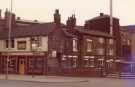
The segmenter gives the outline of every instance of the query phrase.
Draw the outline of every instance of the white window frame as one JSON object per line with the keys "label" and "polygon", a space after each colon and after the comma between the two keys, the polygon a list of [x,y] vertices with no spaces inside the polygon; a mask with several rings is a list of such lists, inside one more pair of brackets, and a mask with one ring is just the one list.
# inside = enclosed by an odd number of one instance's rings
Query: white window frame
{"label": "white window frame", "polygon": [[114,50],[112,49],[109,50],[109,55],[112,55],[110,56],[114,55]]}
{"label": "white window frame", "polygon": [[[41,36],[34,36],[36,37],[31,37],[31,47],[33,43],[34,44],[35,44],[37,48],[40,48],[42,46],[42,42],[41,38],[42,40]],[[32,47],[31,49],[33,49]],[[32,39],[33,39],[33,40],[32,41]]]}
{"label": "white window frame", "polygon": [[96,57],[93,56],[84,56],[84,59],[82,60],[86,61],[85,66],[86,67],[95,67],[95,62],[94,58]]}
{"label": "white window frame", "polygon": [[109,44],[114,44],[114,39],[109,39]]}
{"label": "white window frame", "polygon": [[131,42],[128,38],[127,40],[127,45],[130,45],[131,43]]}
{"label": "white window frame", "polygon": [[77,44],[77,38],[73,38],[73,43],[72,47],[73,45],[73,50],[74,52],[78,51],[78,45],[77,47],[78,42]]}

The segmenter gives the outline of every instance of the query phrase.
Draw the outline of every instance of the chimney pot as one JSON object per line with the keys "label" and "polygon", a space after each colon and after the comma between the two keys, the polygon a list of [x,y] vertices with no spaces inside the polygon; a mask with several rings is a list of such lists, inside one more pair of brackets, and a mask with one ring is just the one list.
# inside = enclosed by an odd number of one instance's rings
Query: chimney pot
{"label": "chimney pot", "polygon": [[17,20],[20,20],[22,18],[18,17],[17,16]]}

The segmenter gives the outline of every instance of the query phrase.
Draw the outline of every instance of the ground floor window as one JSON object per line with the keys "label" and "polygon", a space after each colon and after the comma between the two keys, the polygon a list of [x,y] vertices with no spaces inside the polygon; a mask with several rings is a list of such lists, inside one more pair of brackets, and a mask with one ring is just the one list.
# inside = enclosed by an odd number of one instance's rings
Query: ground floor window
{"label": "ground floor window", "polygon": [[9,67],[13,68],[14,67],[16,66],[16,59],[14,58],[9,58],[9,62],[7,63],[9,63]]}
{"label": "ground floor window", "polygon": [[35,58],[30,58],[29,61],[29,65],[28,63],[30,69],[31,68],[40,68],[38,69],[43,68],[43,64],[44,62],[43,58],[37,57]]}
{"label": "ground floor window", "polygon": [[43,61],[44,63],[43,58],[37,58],[36,61],[36,68],[42,68],[43,66]]}
{"label": "ground floor window", "polygon": [[77,58],[72,58],[71,61],[71,66],[74,68],[78,67],[77,66]]}
{"label": "ground floor window", "polygon": [[29,60],[29,68],[34,68],[35,64],[35,60],[31,58]]}
{"label": "ground floor window", "polygon": [[103,67],[104,65],[104,59],[98,59],[98,67]]}
{"label": "ground floor window", "polygon": [[63,55],[61,59],[61,64],[62,68],[76,68],[77,66],[78,60],[78,56],[74,56],[70,55],[71,56],[65,55]]}
{"label": "ground floor window", "polygon": [[95,65],[95,63],[94,56],[85,56],[83,60],[84,63],[84,67],[94,67]]}

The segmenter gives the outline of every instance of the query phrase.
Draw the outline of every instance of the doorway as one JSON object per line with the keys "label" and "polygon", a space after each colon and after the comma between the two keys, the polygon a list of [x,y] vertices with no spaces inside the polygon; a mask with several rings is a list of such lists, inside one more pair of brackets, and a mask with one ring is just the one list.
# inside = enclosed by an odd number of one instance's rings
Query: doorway
{"label": "doorway", "polygon": [[25,61],[22,57],[20,60],[19,58],[19,74],[24,75],[25,73]]}

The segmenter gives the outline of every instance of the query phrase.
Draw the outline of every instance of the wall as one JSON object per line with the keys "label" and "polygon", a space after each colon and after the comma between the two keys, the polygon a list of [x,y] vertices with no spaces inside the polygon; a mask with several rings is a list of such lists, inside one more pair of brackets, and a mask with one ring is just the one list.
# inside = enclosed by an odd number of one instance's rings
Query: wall
{"label": "wall", "polygon": [[48,51],[48,36],[43,36],[41,41],[42,43],[41,50],[44,51]]}
{"label": "wall", "polygon": [[132,38],[131,41],[131,54],[132,60],[135,60],[135,33],[131,35],[133,36],[130,38]]}
{"label": "wall", "polygon": [[[15,38],[14,41],[14,48],[11,48],[13,52],[14,51],[22,52],[27,51],[25,52],[31,51],[31,46],[30,37],[26,37],[24,38]],[[42,51],[48,51],[48,36],[43,36],[41,39],[41,44],[42,44],[40,48],[37,50]],[[24,50],[18,50],[17,45],[18,40],[19,41],[26,41],[26,49]],[[8,51],[8,48],[5,48],[5,41],[4,40],[0,40],[0,51]]]}

